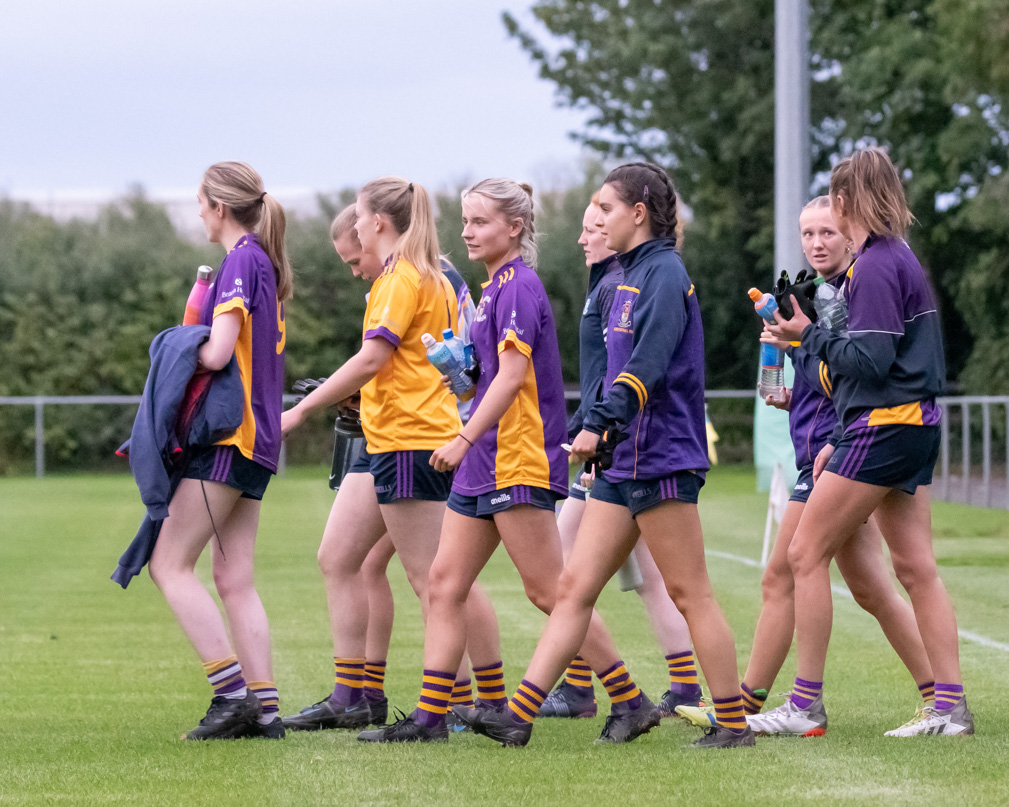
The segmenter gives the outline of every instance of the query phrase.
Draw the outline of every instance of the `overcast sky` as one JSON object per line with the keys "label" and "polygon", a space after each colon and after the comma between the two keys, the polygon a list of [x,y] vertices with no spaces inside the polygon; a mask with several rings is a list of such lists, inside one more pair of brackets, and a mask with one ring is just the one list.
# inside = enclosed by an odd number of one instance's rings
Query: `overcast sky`
{"label": "overcast sky", "polygon": [[552,85],[537,78],[535,67],[499,21],[502,7],[524,14],[529,2],[510,0],[242,0],[85,0],[5,0],[0,26],[0,196],[117,193],[138,182],[157,194],[193,190],[205,166],[222,159],[247,160],[263,175],[267,188],[330,190],[356,185],[383,173],[396,173],[436,188],[493,174],[542,182],[578,165],[579,148],[566,134],[580,126],[585,116],[555,107]]}

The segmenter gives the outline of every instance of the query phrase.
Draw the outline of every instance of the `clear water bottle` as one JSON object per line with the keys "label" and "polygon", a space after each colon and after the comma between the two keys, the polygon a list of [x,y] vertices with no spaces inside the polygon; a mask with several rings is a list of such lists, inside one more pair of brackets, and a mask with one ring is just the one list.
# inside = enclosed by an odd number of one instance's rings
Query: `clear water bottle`
{"label": "clear water bottle", "polygon": [[838,335],[847,335],[847,306],[842,289],[826,281],[822,277],[818,277],[815,282],[816,286],[814,305],[820,325],[831,333]]}
{"label": "clear water bottle", "polygon": [[200,324],[203,308],[212,288],[211,278],[213,271],[212,267],[202,264],[197,271],[197,278],[187,300],[183,321],[183,325]]}
{"label": "clear water bottle", "polygon": [[[761,343],[760,358],[760,380],[758,386],[758,391],[761,397],[765,399],[769,396],[777,398],[783,396],[784,386],[784,350],[769,344]],[[754,302],[755,311],[767,322],[776,322],[774,314],[778,307],[772,295],[766,293],[762,294],[757,288],[751,288],[747,293]]]}
{"label": "clear water bottle", "polygon": [[427,351],[427,358],[443,375],[448,376],[452,392],[461,400],[467,400],[475,395],[475,387],[473,381],[465,372],[464,360],[459,358],[448,341],[437,342],[431,334],[425,332],[421,338],[423,344]]}

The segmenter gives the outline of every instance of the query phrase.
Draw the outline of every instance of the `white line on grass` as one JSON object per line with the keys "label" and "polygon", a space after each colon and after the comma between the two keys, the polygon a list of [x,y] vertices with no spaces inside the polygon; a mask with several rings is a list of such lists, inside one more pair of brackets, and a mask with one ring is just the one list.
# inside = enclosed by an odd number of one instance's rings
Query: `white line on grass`
{"label": "white line on grass", "polygon": [[[1002,643],[971,631],[961,630],[957,631],[960,638],[976,643],[988,648],[1000,651],[1004,653],[1009,653],[1009,644]],[[753,559],[716,550],[704,550],[707,555],[736,562],[757,569],[762,569],[760,562]],[[832,584],[831,589],[834,593],[852,600],[853,596],[847,588],[843,586]]]}

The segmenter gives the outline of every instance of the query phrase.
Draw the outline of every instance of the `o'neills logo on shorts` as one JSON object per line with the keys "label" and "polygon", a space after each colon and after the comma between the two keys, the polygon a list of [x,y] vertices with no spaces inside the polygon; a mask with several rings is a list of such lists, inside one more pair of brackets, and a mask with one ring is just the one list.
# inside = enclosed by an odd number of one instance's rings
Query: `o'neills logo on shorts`
{"label": "o'neills logo on shorts", "polygon": [[386,493],[392,491],[395,485],[393,483],[388,485],[380,486],[376,486],[375,490],[378,493]]}
{"label": "o'neills logo on shorts", "polygon": [[493,497],[491,500],[491,505],[497,505],[505,503],[511,501],[511,497],[509,493],[505,493],[497,497]]}
{"label": "o'neills logo on shorts", "polygon": [[639,498],[651,495],[655,490],[651,488],[643,488],[636,490],[632,493],[632,498]]}
{"label": "o'neills logo on shorts", "polygon": [[808,484],[804,483],[800,483],[802,484],[797,484],[794,488],[795,491],[805,491],[809,489],[809,488]]}

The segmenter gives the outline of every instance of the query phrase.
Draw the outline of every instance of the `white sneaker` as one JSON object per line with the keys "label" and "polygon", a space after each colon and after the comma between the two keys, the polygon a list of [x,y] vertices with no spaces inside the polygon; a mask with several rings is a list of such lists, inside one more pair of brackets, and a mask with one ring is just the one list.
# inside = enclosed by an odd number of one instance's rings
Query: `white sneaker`
{"label": "white sneaker", "polygon": [[933,705],[924,705],[917,707],[914,717],[896,729],[885,732],[883,736],[897,737],[912,736],[913,732],[909,731],[931,715],[934,710]]}
{"label": "white sneaker", "polygon": [[884,736],[905,737],[924,735],[968,736],[975,734],[973,716],[966,704],[966,700],[963,696],[951,709],[940,711],[931,706],[920,707],[915,717],[897,729],[886,732]]}
{"label": "white sneaker", "polygon": [[822,701],[822,696],[818,696],[807,709],[801,709],[793,704],[790,697],[780,706],[766,713],[747,716],[748,725],[758,736],[789,736],[812,737],[825,735],[827,726],[827,718]]}

